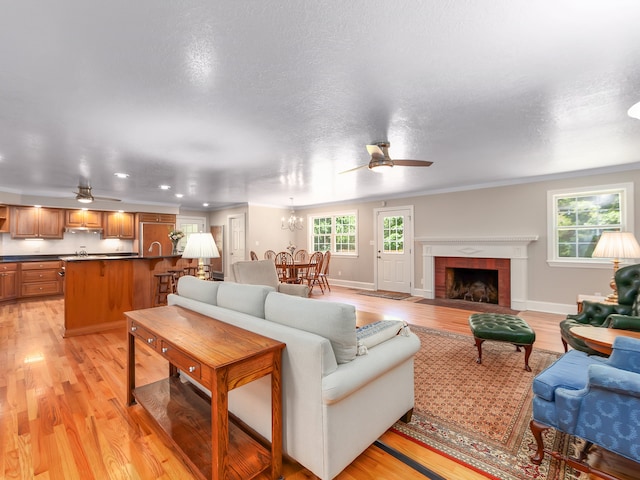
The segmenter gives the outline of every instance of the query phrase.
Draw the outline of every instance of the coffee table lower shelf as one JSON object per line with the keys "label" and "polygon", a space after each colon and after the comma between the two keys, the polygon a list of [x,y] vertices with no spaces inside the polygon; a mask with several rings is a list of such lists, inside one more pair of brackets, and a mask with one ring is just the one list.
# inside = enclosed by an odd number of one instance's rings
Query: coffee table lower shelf
{"label": "coffee table lower shelf", "polygon": [[[135,388],[132,393],[136,400],[155,420],[172,444],[174,444],[181,457],[191,468],[194,473],[207,480],[212,478],[212,440],[211,403],[194,391],[192,386],[184,383],[176,376]],[[228,475],[229,479],[245,480],[253,478],[270,467],[271,463],[270,451],[265,448],[231,421],[229,421],[229,453],[226,462],[229,466]]]}

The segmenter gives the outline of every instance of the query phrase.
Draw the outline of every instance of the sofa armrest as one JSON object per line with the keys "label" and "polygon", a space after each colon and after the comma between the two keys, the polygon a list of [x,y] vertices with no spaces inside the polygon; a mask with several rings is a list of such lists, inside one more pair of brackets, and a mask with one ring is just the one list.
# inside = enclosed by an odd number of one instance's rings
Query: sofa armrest
{"label": "sofa armrest", "polygon": [[640,398],[640,373],[630,371],[605,365],[591,365],[588,371],[588,388],[596,388],[617,393],[626,396],[630,396]]}
{"label": "sofa armrest", "polygon": [[640,331],[640,317],[616,314],[612,314],[607,317],[607,322],[606,326],[610,328],[636,331]]}
{"label": "sofa armrest", "polygon": [[567,319],[571,319],[581,324],[585,325],[602,326],[609,315],[614,314],[628,315],[631,311],[631,305],[608,304],[597,302],[584,301],[582,312],[578,314],[573,314],[567,315]]}
{"label": "sofa armrest", "polygon": [[322,385],[322,398],[324,404],[332,404],[342,400],[388,371],[413,358],[420,348],[420,340],[413,332],[407,336],[398,335],[368,350],[367,355],[359,356],[353,361],[340,365],[335,371],[323,378]]}
{"label": "sofa armrest", "polygon": [[304,297],[309,297],[309,285],[298,284],[278,283],[277,290],[280,293],[297,296]]}

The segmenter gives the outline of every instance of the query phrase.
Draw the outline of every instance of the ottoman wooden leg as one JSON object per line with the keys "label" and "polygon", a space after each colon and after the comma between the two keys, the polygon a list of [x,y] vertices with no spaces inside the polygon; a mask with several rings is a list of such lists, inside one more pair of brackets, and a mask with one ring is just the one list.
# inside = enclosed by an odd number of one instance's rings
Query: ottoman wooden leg
{"label": "ottoman wooden leg", "polygon": [[524,345],[525,351],[525,370],[529,372],[531,372],[532,371],[529,365],[529,358],[531,354],[532,350],[532,345]]}
{"label": "ottoman wooden leg", "polygon": [[482,358],[482,343],[486,340],[475,337],[475,341],[478,352],[478,357],[476,361],[476,363],[481,364]]}

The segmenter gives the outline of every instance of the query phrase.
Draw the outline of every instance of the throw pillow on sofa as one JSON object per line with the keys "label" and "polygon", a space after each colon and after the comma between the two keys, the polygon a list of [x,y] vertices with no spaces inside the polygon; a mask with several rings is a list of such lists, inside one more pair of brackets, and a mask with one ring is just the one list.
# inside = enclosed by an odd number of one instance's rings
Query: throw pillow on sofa
{"label": "throw pillow on sofa", "polygon": [[208,281],[199,279],[193,276],[186,275],[178,278],[177,293],[181,296],[213,305],[217,305],[217,299],[219,282]]}
{"label": "throw pillow on sofa", "polygon": [[355,306],[337,302],[327,302],[273,292],[268,295],[265,304],[265,319],[271,321],[316,334],[328,339],[331,345],[338,364],[346,363],[355,359],[357,350],[356,333],[356,323]]}

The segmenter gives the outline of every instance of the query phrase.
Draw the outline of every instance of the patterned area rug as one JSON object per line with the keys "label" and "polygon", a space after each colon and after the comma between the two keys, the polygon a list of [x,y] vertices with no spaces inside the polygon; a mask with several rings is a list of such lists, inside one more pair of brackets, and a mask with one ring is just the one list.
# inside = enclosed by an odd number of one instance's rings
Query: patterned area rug
{"label": "patterned area rug", "polygon": [[[424,445],[495,479],[514,480],[542,479],[572,480],[580,478],[574,470],[546,455],[542,466],[533,465],[528,459],[536,446],[528,426],[531,416],[531,384],[534,377],[558,358],[559,354],[534,348],[530,359],[531,373],[524,370],[524,352],[516,352],[512,345],[499,342],[484,342],[483,347],[483,364],[476,364],[477,351],[472,337],[412,326],[411,330],[421,338],[422,346],[415,358],[415,406],[412,420],[408,425],[398,421],[393,428],[395,432]],[[582,445],[572,437],[550,430],[546,432],[545,444],[556,450],[574,454]]]}

